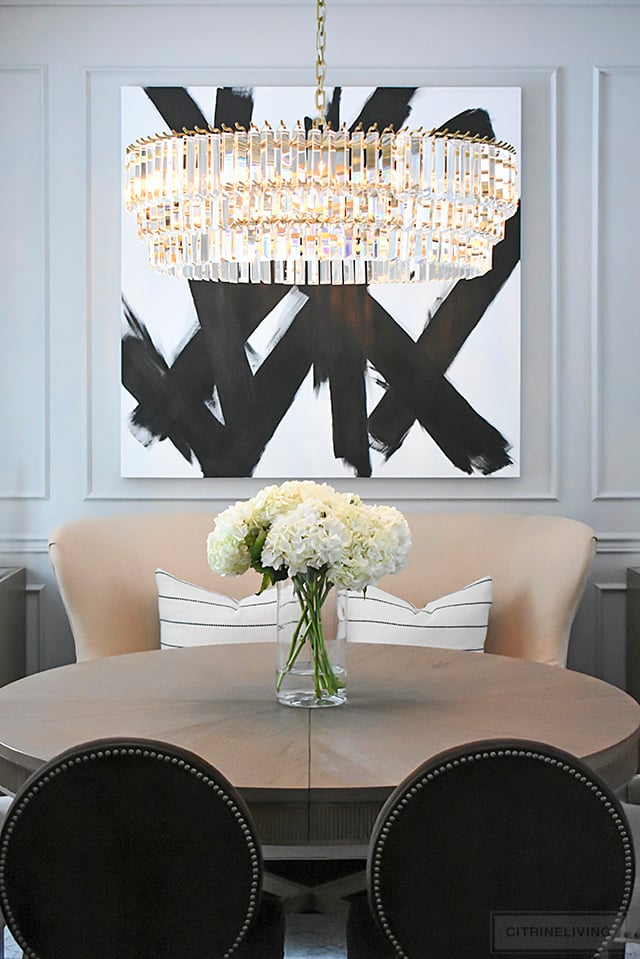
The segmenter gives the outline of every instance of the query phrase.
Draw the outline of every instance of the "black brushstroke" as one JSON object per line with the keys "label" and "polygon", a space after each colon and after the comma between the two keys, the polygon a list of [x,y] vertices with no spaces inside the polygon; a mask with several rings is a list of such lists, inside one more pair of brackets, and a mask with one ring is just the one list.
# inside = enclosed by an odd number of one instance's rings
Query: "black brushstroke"
{"label": "black brushstroke", "polygon": [[220,432],[222,427],[205,406],[205,401],[211,398],[212,391],[202,377],[197,375],[200,352],[191,340],[170,369],[154,346],[145,326],[133,313],[127,303],[123,300],[123,312],[130,331],[122,339],[122,381],[125,388],[139,402],[130,419],[135,430],[145,429],[151,437],[170,440],[186,461],[192,462],[192,453],[203,432]]}
{"label": "black brushstroke", "polygon": [[401,128],[408,119],[411,111],[410,102],[418,89],[414,87],[408,88],[396,87],[384,88],[378,87],[369,97],[350,128],[351,133],[361,124],[365,131],[375,123],[380,130],[392,125],[396,130]]}
{"label": "black brushstroke", "polygon": [[190,286],[203,335],[203,346],[207,352],[208,361],[217,389],[221,407],[224,412],[225,422],[230,430],[237,431],[243,423],[253,419],[255,400],[253,393],[253,376],[244,347],[245,339],[233,312],[227,284],[220,284],[216,287],[215,308],[206,311],[204,301],[208,300],[206,284],[192,282]]}
{"label": "black brushstroke", "polygon": [[362,348],[362,322],[360,314],[345,309],[344,299],[340,287],[324,286],[318,288],[305,288],[315,315],[314,384],[316,388],[328,380],[332,415],[333,450],[335,457],[352,466],[359,477],[371,477],[370,449],[367,431],[366,388],[365,384],[366,358]]}
{"label": "black brushstroke", "polygon": [[338,86],[333,89],[332,96],[327,106],[325,114],[326,121],[327,121],[335,131],[340,127],[340,111],[342,92],[342,88]]}
{"label": "black brushstroke", "polygon": [[208,122],[202,113],[198,105],[183,87],[145,87],[144,91],[170,128],[175,131],[193,130],[197,127],[204,129],[208,126]]}
{"label": "black brushstroke", "polygon": [[441,374],[428,355],[420,354],[413,340],[377,302],[358,286],[344,290],[352,301],[351,311],[360,311],[365,321],[365,350],[371,361],[390,387],[396,391],[407,406],[451,462],[465,473],[470,474],[477,470],[486,475],[510,465],[512,461],[508,454],[510,444],[501,433],[476,412],[473,408]]}
{"label": "black brushstroke", "polygon": [[[209,124],[198,105],[184,87],[145,87],[144,91],[165,121],[173,131],[193,130],[197,127],[205,130]],[[217,88],[214,114],[212,126],[219,128],[224,124],[234,127],[236,122],[247,129],[252,121],[253,107],[253,97],[250,89],[224,88]]]}
{"label": "black brushstroke", "polygon": [[[271,365],[276,382],[271,383],[265,375],[252,374],[244,345],[264,316],[243,308],[242,304],[254,300],[256,287],[243,285],[192,283],[192,291],[202,330],[201,341],[224,414],[227,434],[233,436],[232,450],[226,452],[227,459],[232,452],[236,470],[243,470],[232,475],[251,475],[283,415],[275,415],[273,410],[282,408],[282,398],[287,397],[289,405],[312,364],[310,345],[301,350],[297,361],[291,357],[291,343],[305,333],[305,324],[292,325],[277,346],[277,362]],[[278,289],[273,289],[267,313],[277,301]],[[241,316],[245,319],[241,324],[237,319]]]}
{"label": "black brushstroke", "polygon": [[248,90],[240,90],[236,88],[228,88],[224,87],[217,90],[213,126],[219,129],[225,124],[233,128],[237,122],[243,128],[248,129],[252,121],[254,104],[252,92]]}
{"label": "black brushstroke", "polygon": [[254,376],[252,392],[252,418],[224,430],[224,442],[218,441],[216,445],[209,444],[206,436],[201,436],[193,450],[202,467],[203,475],[211,477],[252,475],[267,445],[294,399],[312,364],[311,346],[306,316],[302,319],[304,306],[272,353],[265,360]]}
{"label": "black brushstroke", "polygon": [[443,132],[447,130],[452,133],[470,134],[472,136],[495,138],[495,135],[488,112],[482,108],[473,108],[464,111],[450,119],[436,129],[436,132]]}
{"label": "black brushstroke", "polygon": [[[307,321],[296,317],[274,351],[256,373],[251,386],[253,401],[252,418],[229,425],[222,425],[205,405],[213,393],[214,383],[209,364],[205,363],[209,377],[206,385],[192,375],[193,368],[208,354],[202,349],[203,337],[197,333],[170,369],[156,350],[144,325],[125,305],[128,321],[139,333],[124,336],[122,347],[123,386],[139,401],[133,416],[136,425],[147,430],[158,439],[168,438],[182,453],[189,462],[195,456],[205,477],[243,476],[252,474],[274,432],[288,409],[311,366],[312,358]],[[239,397],[236,392],[232,398],[232,406]],[[193,351],[185,363],[185,353]]]}
{"label": "black brushstroke", "polygon": [[[444,374],[486,311],[510,276],[520,259],[520,210],[506,224],[505,239],[494,248],[493,269],[483,276],[467,281],[459,281],[435,313],[416,343],[416,352],[430,362],[431,368],[439,377]],[[368,427],[373,446],[384,453],[387,460],[401,446],[415,419],[414,411],[395,390],[389,389],[369,416]]]}

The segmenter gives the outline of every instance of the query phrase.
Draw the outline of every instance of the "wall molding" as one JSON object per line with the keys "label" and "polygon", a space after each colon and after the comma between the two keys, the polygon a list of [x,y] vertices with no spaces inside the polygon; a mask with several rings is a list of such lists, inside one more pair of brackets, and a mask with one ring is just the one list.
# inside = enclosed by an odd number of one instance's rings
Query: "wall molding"
{"label": "wall molding", "polygon": [[38,537],[27,534],[0,534],[0,554],[44,554],[48,553],[48,538]]}
{"label": "wall molding", "polygon": [[46,584],[38,583],[27,584],[26,591],[26,661],[27,673],[39,672],[44,667],[45,635],[45,598]]}
{"label": "wall molding", "polygon": [[[596,532],[597,544],[596,555],[640,555],[640,533],[630,532],[617,533],[605,532]],[[25,534],[0,534],[0,554],[48,554],[48,538]],[[409,499],[404,493],[402,497],[392,497],[396,499]],[[209,501],[214,502],[214,498],[210,497]]]}
{"label": "wall molding", "polygon": [[559,402],[559,382],[560,360],[559,337],[559,226],[558,181],[559,154],[558,137],[558,69],[550,72],[549,81],[549,109],[550,143],[549,169],[550,173],[550,238],[550,387],[550,418],[548,426],[550,441],[550,463],[549,488],[555,500],[559,500],[559,459],[560,455]]}
{"label": "wall molding", "polygon": [[601,286],[600,282],[602,249],[601,240],[601,183],[602,105],[602,87],[604,78],[608,76],[636,74],[640,77],[640,67],[606,66],[594,66],[592,74],[592,172],[591,195],[591,343],[592,364],[591,371],[591,492],[593,501],[613,500],[634,501],[640,499],[640,489],[621,490],[603,488],[603,404],[602,385],[604,381],[602,366],[601,346],[604,334],[604,324]]}
{"label": "wall molding", "polygon": [[605,641],[604,643],[606,617],[605,606],[616,594],[626,594],[626,584],[621,582],[602,583],[597,581],[593,583],[596,592],[595,623],[596,627],[595,642],[595,676],[604,679],[605,666],[604,657]]}
{"label": "wall molding", "polygon": [[600,362],[600,289],[598,274],[600,259],[600,242],[599,237],[600,215],[600,191],[599,184],[600,162],[601,112],[601,93],[602,71],[595,66],[592,73],[592,171],[591,194],[591,334],[591,493],[593,502],[600,498],[601,456],[601,408],[602,402],[600,392],[601,377]]}
{"label": "wall molding", "polygon": [[636,554],[640,556],[640,533],[613,533],[603,532],[596,534],[597,538],[597,544],[596,553],[600,555],[615,554],[632,555]]}
{"label": "wall molding", "polygon": [[[469,486],[466,494],[456,495],[435,490],[405,488],[405,484],[414,483],[426,484],[443,482],[441,480],[379,479],[360,480],[355,477],[351,480],[347,478],[319,480],[332,483],[338,488],[346,487],[353,488],[366,501],[373,500],[380,502],[413,501],[435,501],[445,503],[474,503],[480,506],[488,502],[559,502],[559,496],[554,492],[549,491],[522,493],[505,491],[502,495],[497,492],[484,496],[471,495]],[[233,485],[233,492],[223,493],[205,489],[201,491],[197,489],[198,484],[219,481],[203,479],[166,480],[130,479],[125,481],[139,484],[158,483],[194,483],[192,490],[180,485],[178,493],[164,492],[156,494],[150,492],[148,486],[137,493],[122,494],[93,492],[85,495],[84,502],[172,502],[177,508],[181,502],[202,502],[225,505],[236,500],[251,497],[262,487],[270,483],[276,483],[285,478],[269,479],[228,478],[224,481]],[[402,484],[390,491],[376,488],[375,483],[386,484]],[[240,491],[238,485],[242,481],[253,485],[244,492]],[[513,479],[504,479],[504,483],[518,483]],[[478,476],[475,480],[480,484],[486,482]]]}
{"label": "wall molding", "polygon": [[[39,229],[42,235],[42,300],[38,305],[38,331],[42,339],[42,350],[41,367],[38,376],[42,383],[42,407],[39,411],[42,436],[42,452],[41,475],[33,478],[35,489],[0,489],[0,500],[47,500],[50,494],[51,440],[50,413],[50,371],[49,356],[50,334],[50,314],[49,275],[50,243],[49,220],[50,192],[48,96],[48,68],[43,65],[17,65],[3,64],[0,68],[0,73],[35,74],[38,81],[39,111],[35,107],[27,125],[33,132],[33,136],[37,137],[40,153],[38,161],[38,178],[42,194],[42,208],[36,217],[40,222]],[[10,393],[8,399],[11,405],[15,405],[15,396],[12,402]],[[36,440],[38,431],[33,430]],[[33,363],[41,363],[37,358]]]}

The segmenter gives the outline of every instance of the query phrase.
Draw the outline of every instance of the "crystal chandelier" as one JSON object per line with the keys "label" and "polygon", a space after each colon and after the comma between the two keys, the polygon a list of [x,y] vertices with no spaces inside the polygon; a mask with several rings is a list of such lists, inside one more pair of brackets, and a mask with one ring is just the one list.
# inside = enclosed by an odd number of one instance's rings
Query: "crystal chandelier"
{"label": "crystal chandelier", "polygon": [[307,132],[300,122],[291,130],[285,127],[198,129],[143,138],[126,148],[125,207],[136,215],[138,236],[147,243],[151,268],[164,274],[195,280],[291,284],[403,283],[478,277],[491,269],[493,247],[503,238],[505,222],[518,208],[518,181],[515,151],[508,144],[459,132],[383,129],[332,130],[325,120],[325,0],[317,0],[316,120]]}

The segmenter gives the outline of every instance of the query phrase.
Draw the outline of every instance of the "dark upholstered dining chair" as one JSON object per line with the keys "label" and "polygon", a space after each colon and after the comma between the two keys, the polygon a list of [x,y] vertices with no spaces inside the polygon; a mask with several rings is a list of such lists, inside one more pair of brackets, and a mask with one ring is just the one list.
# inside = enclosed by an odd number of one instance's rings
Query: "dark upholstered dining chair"
{"label": "dark upholstered dining chair", "polygon": [[426,959],[448,957],[487,959],[502,955],[572,959],[601,956],[623,920],[629,904],[635,869],[632,839],[621,805],[609,788],[581,761],[549,746],[518,740],[502,740],[465,745],[442,753],[414,771],[390,796],[377,819],[371,838],[367,867],[367,891],[352,900],[347,921],[348,959]]}
{"label": "dark upholstered dining chair", "polygon": [[39,769],[19,791],[7,815],[0,838],[0,908],[17,943],[32,959],[115,959],[158,959],[169,955],[191,959],[281,959],[284,952],[284,913],[280,901],[262,894],[262,857],[250,815],[234,787],[212,766],[187,750],[154,741],[121,738],[89,742],[69,749]]}
{"label": "dark upholstered dining chair", "polygon": [[[0,828],[1,828],[13,800],[13,795],[0,795]],[[5,922],[1,912],[0,913],[0,959],[4,959],[5,955],[4,942],[4,934]]]}

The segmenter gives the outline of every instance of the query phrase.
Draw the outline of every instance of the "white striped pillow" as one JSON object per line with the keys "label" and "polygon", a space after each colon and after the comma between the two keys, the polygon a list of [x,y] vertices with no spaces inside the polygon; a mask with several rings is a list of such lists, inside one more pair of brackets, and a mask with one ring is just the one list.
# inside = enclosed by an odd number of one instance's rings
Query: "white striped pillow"
{"label": "white striped pillow", "polygon": [[158,592],[161,644],[162,649],[226,643],[239,643],[275,641],[276,627],[276,588],[271,588],[259,595],[252,594],[239,601],[229,596],[210,591],[190,583],[182,581],[166,571],[158,569],[155,574]]}
{"label": "white striped pillow", "polygon": [[350,591],[348,598],[348,642],[391,643],[483,652],[492,600],[492,578],[486,577],[431,602],[419,609],[409,602],[373,586],[367,588],[365,597],[361,592]]}

